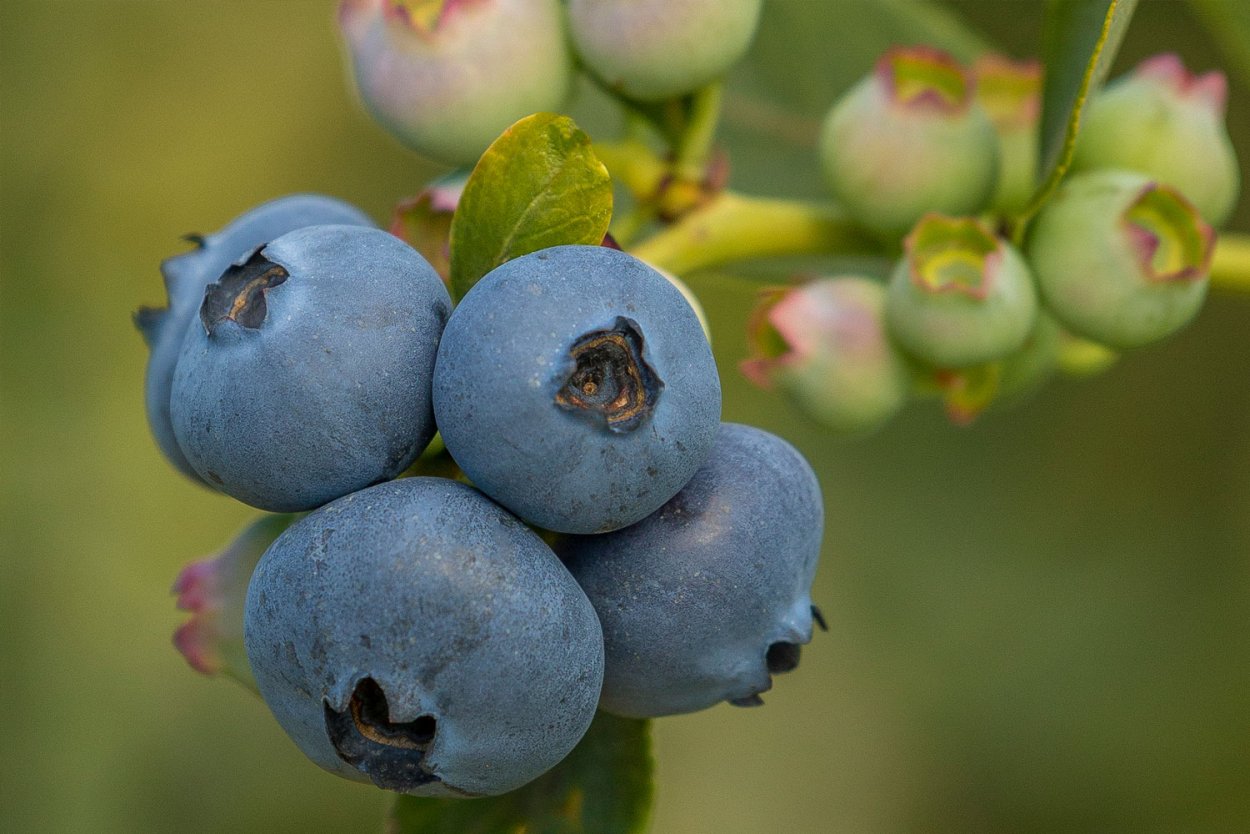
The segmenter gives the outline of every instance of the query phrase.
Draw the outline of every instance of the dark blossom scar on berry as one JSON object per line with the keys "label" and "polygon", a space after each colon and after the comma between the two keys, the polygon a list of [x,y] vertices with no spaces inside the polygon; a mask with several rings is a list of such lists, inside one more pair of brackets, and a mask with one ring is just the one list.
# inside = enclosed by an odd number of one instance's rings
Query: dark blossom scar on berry
{"label": "dark blossom scar on berry", "polygon": [[603,424],[613,432],[621,433],[631,431],[646,421],[654,409],[665,384],[643,357],[644,339],[638,324],[624,317],[618,317],[611,328],[589,332],[579,337],[568,351],[573,368],[557,392],[554,401],[559,407]]}
{"label": "dark blossom scar on berry", "polygon": [[231,320],[249,329],[258,329],[263,323],[267,314],[266,296],[269,290],[285,282],[289,274],[286,269],[266,259],[258,249],[245,262],[229,267],[216,282],[206,286],[204,299],[200,309],[200,318],[206,332],[211,334],[222,321]]}
{"label": "dark blossom scar on berry", "polygon": [[[409,722],[392,722],[384,689],[372,678],[366,677],[358,681],[345,710],[335,711],[328,702],[323,705],[327,734],[339,757],[366,775],[380,788],[404,792],[423,785],[443,782],[426,766],[425,757],[434,741],[437,729],[435,716],[424,714]],[[461,792],[448,784],[449,789]]]}

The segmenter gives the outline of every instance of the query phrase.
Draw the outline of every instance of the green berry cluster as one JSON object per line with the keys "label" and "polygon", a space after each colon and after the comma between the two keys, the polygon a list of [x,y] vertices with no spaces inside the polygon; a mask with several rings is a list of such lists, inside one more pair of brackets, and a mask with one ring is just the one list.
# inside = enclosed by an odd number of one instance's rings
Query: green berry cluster
{"label": "green berry cluster", "polygon": [[1083,369],[1118,351],[1151,344],[1177,331],[1195,316],[1206,294],[1215,240],[1212,226],[1226,219],[1237,196],[1237,163],[1224,122],[1226,82],[1218,71],[1193,77],[1173,54],[1153,57],[1099,92],[1090,103],[1069,176],[1032,217],[1037,181],[1040,66],[990,56],[968,69],[937,49],[899,47],[885,53],[868,76],[837,100],[825,120],[819,147],[821,168],[835,198],[867,233],[900,253],[883,288],[864,276],[838,276],[763,295],[750,332],[755,354],[742,367],[751,380],[780,388],[808,415],[836,431],[855,433],[873,429],[894,414],[912,394],[939,393],[953,419],[964,423],[993,402],[1025,393],[1066,363]]}

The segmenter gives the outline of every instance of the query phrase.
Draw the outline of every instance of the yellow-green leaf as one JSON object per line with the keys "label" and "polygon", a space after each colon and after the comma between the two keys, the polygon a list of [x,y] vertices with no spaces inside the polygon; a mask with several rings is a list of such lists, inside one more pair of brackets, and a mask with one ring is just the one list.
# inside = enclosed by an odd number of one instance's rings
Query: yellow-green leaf
{"label": "yellow-green leaf", "polygon": [[510,127],[486,150],[467,181],[451,226],[451,289],[458,300],[484,275],[509,260],[528,253],[562,244],[599,244],[606,233],[612,210],[612,187],[608,172],[592,151],[590,139],[569,117],[541,112],[522,119]]}

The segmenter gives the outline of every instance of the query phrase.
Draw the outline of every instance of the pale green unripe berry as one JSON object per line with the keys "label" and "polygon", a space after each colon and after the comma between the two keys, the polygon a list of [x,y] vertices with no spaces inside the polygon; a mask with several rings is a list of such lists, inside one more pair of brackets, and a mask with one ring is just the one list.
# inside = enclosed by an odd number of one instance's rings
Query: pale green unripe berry
{"label": "pale green unripe berry", "polygon": [[1016,62],[999,55],[989,54],[978,60],[973,68],[977,99],[988,113],[999,139],[999,168],[995,190],[990,202],[992,209],[1003,213],[1018,213],[1026,207],[1037,185],[1038,145],[1038,127],[1042,74],[1041,64],[1034,60]]}
{"label": "pale green unripe berry", "polygon": [[1026,250],[1045,304],[1060,323],[1078,335],[1120,349],[1136,347],[1161,339],[1183,326],[1196,314],[1205,296],[1215,240],[1214,232],[1176,188],[1157,183],[1141,173],[1125,171],[1094,171],[1071,177],[1031,224]]}
{"label": "pale green unripe berry", "polygon": [[857,276],[820,279],[766,295],[755,311],[749,333],[754,348],[752,357],[741,364],[744,375],[762,387],[776,387],[795,403],[802,412],[825,427],[840,433],[860,433],[877,427],[899,410],[907,400],[910,385],[909,366],[891,343],[884,326],[885,289],[879,282]]}
{"label": "pale green unripe berry", "polygon": [[936,367],[957,369],[1002,359],[1023,346],[1033,328],[1037,313],[1037,300],[1030,271],[1021,254],[975,219],[949,218],[934,214],[922,219],[904,241],[905,253],[890,278],[886,314],[890,331],[899,344],[917,358]]}
{"label": "pale green unripe berry", "polygon": [[640,101],[657,101],[687,94],[721,77],[746,51],[756,30],[762,0],[568,0],[568,22],[574,46],[589,70],[611,89]]}
{"label": "pale green unripe berry", "polygon": [[1058,370],[1059,357],[1063,335],[1060,325],[1042,309],[1038,314],[1034,327],[1020,349],[1003,360],[1000,368],[998,384],[998,397],[1000,401],[1011,402],[1025,397],[1033,392]]}
{"label": "pale green unripe berry", "polygon": [[1239,189],[1239,169],[1233,145],[1224,122],[1227,93],[1227,79],[1218,70],[1195,76],[1189,73],[1176,55],[1163,54],[1142,62],[1133,72],[1111,83],[1092,100],[1078,139],[1072,171],[1082,171],[1109,168],[1134,170],[1180,190],[1210,224],[1221,225],[1234,207]]}
{"label": "pale green unripe berry", "polygon": [[343,0],[339,17],[361,101],[385,128],[414,150],[449,164],[471,164],[510,124],[532,113],[559,109],[567,97],[572,77],[572,59],[566,44],[560,0],[407,0]]}
{"label": "pale green unripe berry", "polygon": [[821,166],[833,194],[859,223],[884,237],[898,239],[929,211],[957,215],[975,214],[985,208],[993,192],[998,168],[998,140],[988,115],[975,99],[972,81],[952,58],[932,48],[894,48],[880,58],[873,73],[842,96],[825,119],[819,145]]}

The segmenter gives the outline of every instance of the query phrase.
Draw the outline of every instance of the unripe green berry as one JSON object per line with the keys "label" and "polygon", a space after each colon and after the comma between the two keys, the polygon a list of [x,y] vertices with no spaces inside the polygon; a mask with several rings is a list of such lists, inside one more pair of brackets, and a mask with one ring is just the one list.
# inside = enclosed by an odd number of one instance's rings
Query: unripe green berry
{"label": "unripe green berry", "polygon": [[565,39],[560,2],[552,0],[343,0],[339,18],[360,96],[368,109],[385,128],[416,151],[449,164],[471,164],[512,123],[535,112],[559,109],[566,98],[572,79],[572,62]]}
{"label": "unripe green berry", "polygon": [[568,20],[574,47],[590,71],[610,88],[638,101],[658,101],[684,95],[720,78],[746,51],[756,30],[762,0],[568,0]]}
{"label": "unripe green berry", "polygon": [[923,218],[904,241],[905,253],[890,278],[886,311],[890,332],[900,345],[919,359],[938,368],[961,368],[1002,359],[1023,346],[1034,325],[1038,305],[1029,269],[1019,253],[977,220],[930,215]]}
{"label": "unripe green berry", "polygon": [[877,427],[900,409],[907,399],[910,383],[908,364],[891,343],[884,326],[885,289],[879,282],[857,276],[820,279],[765,295],[754,313],[749,333],[754,355],[742,364],[744,375],[762,387],[777,387],[805,414],[829,429],[844,433],[860,433]]}
{"label": "unripe green berry", "polygon": [[1121,349],[1144,345],[1167,336],[1188,322],[1200,308],[1206,292],[1215,236],[1211,228],[1177,189],[1157,183],[1141,173],[1125,171],[1094,171],[1071,177],[1033,222],[1025,248],[1046,305],[1060,323],[1080,336]]}
{"label": "unripe green berry", "polygon": [[1224,122],[1227,93],[1227,79],[1218,70],[1195,76],[1189,73],[1176,55],[1163,54],[1144,61],[1133,72],[1111,83],[1092,100],[1078,139],[1072,170],[1081,171],[1109,168],[1134,170],[1180,190],[1210,224],[1221,226],[1235,205],[1239,188],[1239,170],[1233,145]]}
{"label": "unripe green berry", "polygon": [[991,202],[991,208],[1002,213],[1017,213],[1025,208],[1036,187],[1038,156],[1038,122],[1040,114],[1041,64],[1034,60],[1016,62],[1000,55],[990,54],[978,60],[973,68],[977,99],[988,113],[997,134],[999,143],[999,166],[996,186]]}
{"label": "unripe green berry", "polygon": [[841,96],[824,121],[819,145],[820,163],[831,190],[856,221],[882,237],[899,238],[929,211],[960,215],[977,213],[986,206],[994,189],[998,166],[998,139],[986,111],[975,100],[973,82],[951,57],[932,48],[893,48],[880,58],[873,73]]}
{"label": "unripe green berry", "polygon": [[1038,314],[1034,327],[1020,349],[1002,360],[998,380],[998,398],[1002,401],[1014,401],[1031,394],[1048,380],[1058,368],[1059,356],[1063,334],[1060,325],[1042,309]]}

